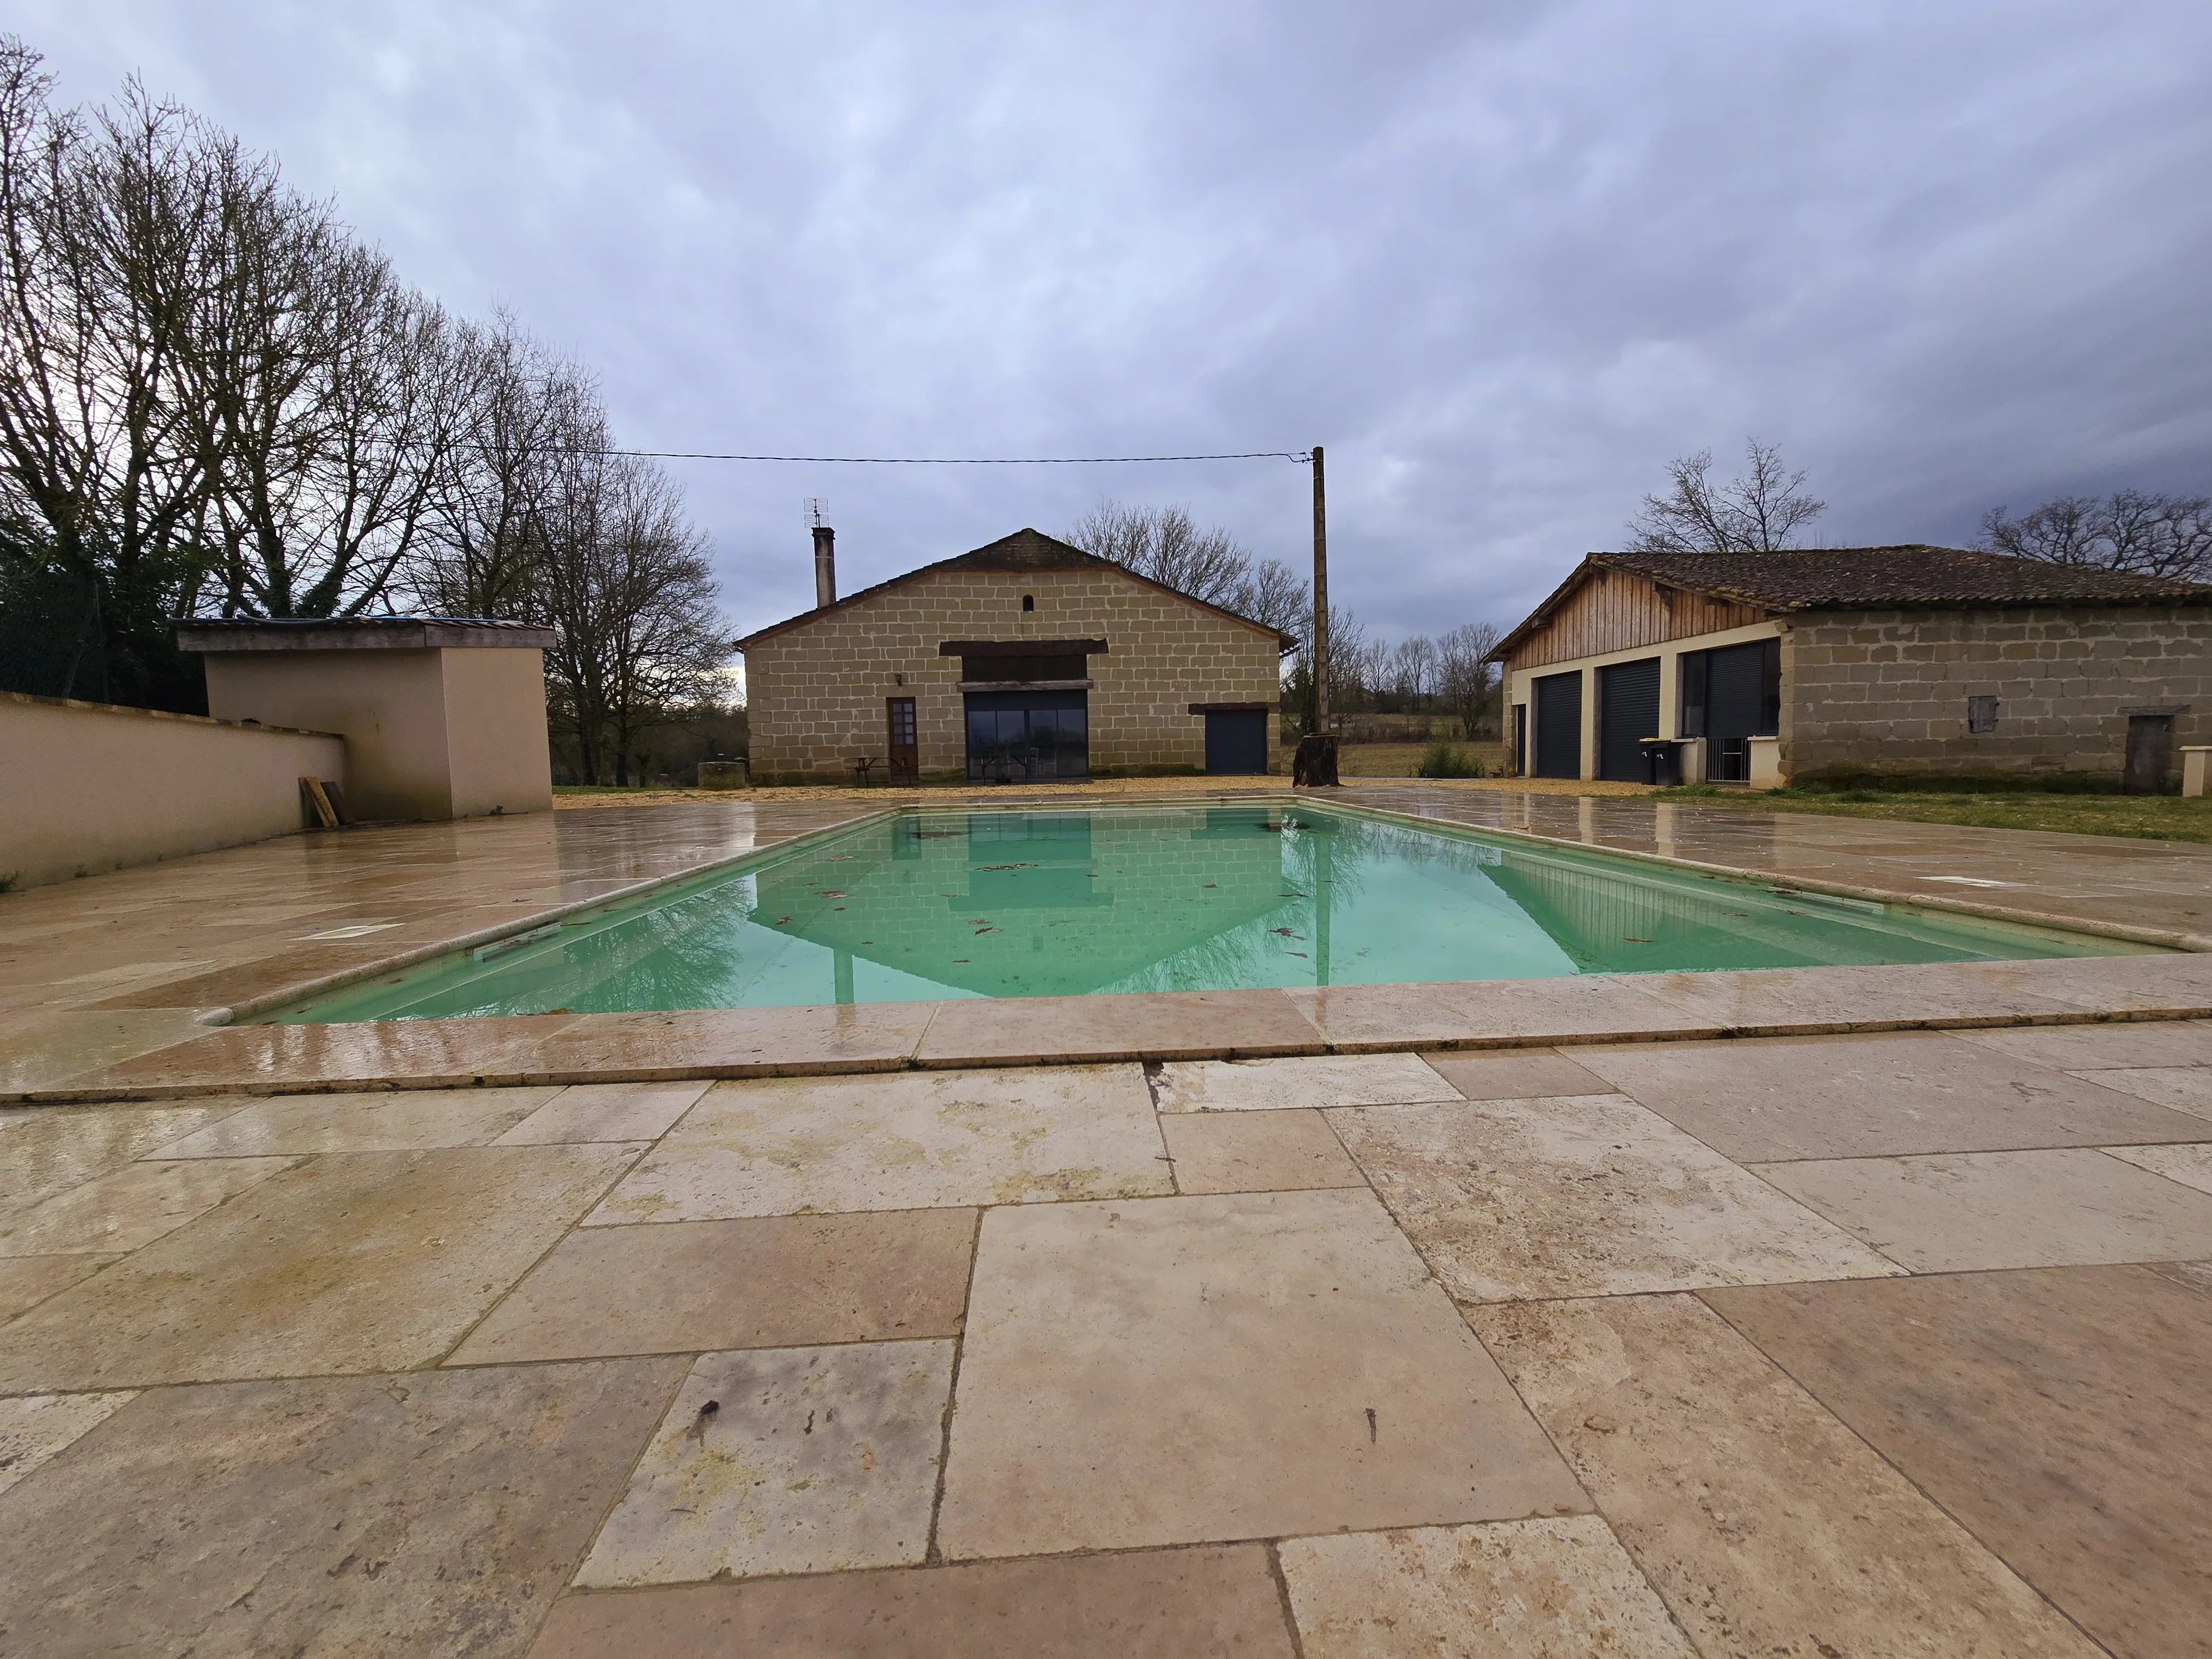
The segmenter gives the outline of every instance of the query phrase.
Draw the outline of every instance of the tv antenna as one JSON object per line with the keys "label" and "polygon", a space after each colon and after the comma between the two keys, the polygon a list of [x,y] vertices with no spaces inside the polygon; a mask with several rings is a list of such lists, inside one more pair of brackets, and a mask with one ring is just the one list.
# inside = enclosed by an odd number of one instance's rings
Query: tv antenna
{"label": "tv antenna", "polygon": [[825,523],[826,499],[818,497],[809,497],[805,500],[805,510],[811,526],[817,528],[822,527]]}

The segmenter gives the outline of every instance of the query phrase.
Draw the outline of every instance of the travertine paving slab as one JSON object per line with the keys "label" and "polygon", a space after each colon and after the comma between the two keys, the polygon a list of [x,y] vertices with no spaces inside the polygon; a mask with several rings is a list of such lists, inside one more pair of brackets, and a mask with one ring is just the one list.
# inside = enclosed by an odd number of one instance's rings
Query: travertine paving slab
{"label": "travertine paving slab", "polygon": [[282,1173],[82,1284],[52,1297],[10,1323],[0,1348],[0,1392],[94,1389],[164,1382],[404,1369],[434,1363],[568,1227],[625,1166],[629,1149],[593,1146],[459,1149],[316,1158]]}
{"label": "travertine paving slab", "polygon": [[2061,1070],[2084,1072],[2111,1067],[2151,1067],[2212,1065],[2212,1024],[2198,1022],[2124,1020],[2099,1023],[1979,1030],[1960,1034],[1966,1040],[2021,1060]]}
{"label": "travertine paving slab", "polygon": [[2146,1264],[2147,1269],[2180,1285],[2212,1297],[2212,1260],[2191,1262],[2176,1262]]}
{"label": "travertine paving slab", "polygon": [[480,1364],[603,1355],[793,1346],[954,1335],[961,1327],[975,1223],[972,1210],[931,1210],[582,1229],[568,1237],[464,1340],[449,1364]]}
{"label": "travertine paving slab", "polygon": [[570,1595],[557,1603],[531,1659],[693,1659],[703,1653],[839,1656],[841,1659],[1291,1659],[1292,1647],[1263,1546],[1247,1544],[1108,1555],[963,1564],[924,1570],[875,1571],[609,1595]]}
{"label": "travertine paving slab", "polygon": [[9,1539],[9,1570],[0,1576],[0,1647],[46,1659],[98,1655],[459,1654],[514,1656],[526,1648],[683,1373],[682,1360],[649,1359],[410,1375],[218,1385],[150,1391],[0,1499],[0,1528]]}
{"label": "travertine paving slab", "polygon": [[0,1255],[27,1256],[72,1253],[127,1253],[158,1239],[233,1196],[293,1165],[295,1160],[281,1158],[244,1158],[134,1164],[98,1177],[32,1207],[0,1218]]}
{"label": "travertine paving slab", "polygon": [[1893,1273],[1894,1265],[1634,1102],[1613,1095],[1473,1103],[1455,1107],[1353,1109],[1328,1115],[1341,1139],[1449,1293],[1468,1302],[1644,1292],[1707,1285]]}
{"label": "travertine paving slab", "polygon": [[161,1149],[163,1158],[234,1158],[261,1154],[399,1151],[486,1144],[526,1118],[555,1095],[550,1089],[489,1088],[301,1095],[252,1101],[218,1122]]}
{"label": "travertine paving slab", "polygon": [[946,1559],[1014,1555],[1581,1512],[1588,1503],[1371,1193],[1338,1190],[991,1209],[983,1218],[939,1530]]}
{"label": "travertine paving slab", "polygon": [[1482,1307],[1467,1316],[1596,1499],[1616,1533],[1705,1655],[1818,1659],[1824,1654],[1902,1656],[1929,1659],[2095,1659],[2095,1649],[1971,1535],[1693,1297],[1668,1296]]}
{"label": "travertine paving slab", "polygon": [[2011,971],[2022,964],[2008,963],[1829,967],[1638,975],[1638,988],[1672,1008],[1722,1030],[1743,1035],[1780,1035],[1821,1030],[1909,1027],[1934,1022],[2003,1024],[2078,1012],[2077,1006],[2034,988]]}
{"label": "travertine paving slab", "polygon": [[1571,1038],[1656,1038],[1718,1036],[1721,1027],[1644,994],[1638,985],[1616,977],[1593,976],[1527,981],[1331,988],[1285,994],[1322,1033],[1334,1051],[1357,1052],[1436,1046],[1441,1048],[1546,1044]]}
{"label": "travertine paving slab", "polygon": [[23,1209],[179,1139],[236,1109],[242,1102],[230,1101],[217,1104],[173,1107],[21,1108],[0,1110],[0,1211]]}
{"label": "travertine paving slab", "polygon": [[2212,1194],[2212,1144],[2104,1148],[2107,1154],[2202,1192]]}
{"label": "travertine paving slab", "polygon": [[2203,1381],[2212,1371],[2212,1299],[2144,1267],[2095,1267],[1947,1276],[1883,1282],[1709,1293],[1707,1299],[1826,1407],[2115,1654],[2149,1656],[2203,1654],[2212,1593],[2212,1407]]}
{"label": "travertine paving slab", "polygon": [[51,1011],[9,1021],[0,1037],[0,1095],[9,1095],[56,1086],[121,1060],[206,1033],[188,1007],[138,1011]]}
{"label": "travertine paving slab", "polygon": [[708,1094],[590,1218],[599,1224],[994,1204],[1166,1193],[1173,1190],[1154,1114],[1139,1068],[1125,1066],[756,1082],[721,1085]]}
{"label": "travertine paving slab", "polygon": [[2093,1073],[2096,1083],[2160,1106],[2203,1120],[2212,1120],[2212,1066],[2194,1066],[2174,1067],[2111,1068]]}
{"label": "travertine paving slab", "polygon": [[580,1587],[607,1587],[917,1564],[926,1553],[954,1349],[948,1340],[706,1353],[695,1364],[575,1579]]}
{"label": "travertine paving slab", "polygon": [[1306,1109],[1258,1114],[1182,1115],[1163,1116],[1160,1127],[1172,1161],[1178,1191],[1187,1194],[1273,1191],[1363,1186],[1365,1181],[1319,1112]]}
{"label": "travertine paving slab", "polygon": [[1294,1057],[1255,1060],[1170,1062],[1160,1066],[1152,1084],[1160,1111],[1175,1113],[1364,1105],[1459,1099],[1458,1093],[1419,1056],[1409,1053]]}
{"label": "travertine paving slab", "polygon": [[4,1492],[137,1396],[131,1392],[23,1396],[0,1400],[0,1492]]}
{"label": "travertine paving slab", "polygon": [[1322,1053],[1325,1044],[1288,995],[1279,990],[1256,990],[952,1000],[940,1004],[915,1054],[920,1064],[935,1066],[966,1066],[1030,1063],[1221,1058]]}
{"label": "travertine paving slab", "polygon": [[2212,955],[2191,951],[2110,957],[2033,960],[2002,964],[2010,981],[2037,995],[2100,1013],[2165,1013],[2179,1018],[2212,1016]]}
{"label": "travertine paving slab", "polygon": [[1614,1092],[1613,1085],[1559,1050],[1545,1048],[1494,1052],[1438,1053],[1429,1057],[1430,1065],[1468,1100],[1522,1099]]}
{"label": "travertine paving slab", "polygon": [[369,1021],[333,1024],[253,1024],[229,1026],[70,1080],[64,1093],[93,1097],[181,1097],[240,1090],[259,1091],[347,1090],[402,1084],[420,1087],[461,1087],[523,1081],[524,1060],[576,1017],[556,1014],[431,1020]]}
{"label": "travertine paving slab", "polygon": [[699,1082],[665,1085],[630,1084],[582,1085],[568,1087],[494,1141],[498,1145],[528,1145],[572,1142],[628,1142],[656,1140],[704,1095],[709,1084]]}
{"label": "travertine paving slab", "polygon": [[2187,1116],[2134,1102],[2096,1084],[2003,1055],[1943,1033],[1912,1033],[1636,1046],[1583,1051],[1577,1058],[1620,1089],[1730,1158],[1748,1163],[2194,1139]]}
{"label": "travertine paving slab", "polygon": [[1278,1548],[1306,1659],[1696,1659],[1682,1634],[1602,1518],[1594,1515],[1286,1540]]}
{"label": "travertine paving slab", "polygon": [[929,1002],[655,1012],[580,1016],[534,1048],[524,1065],[522,1080],[570,1082],[593,1079],[647,1081],[712,1077],[789,1076],[893,1070],[907,1064],[938,1006]]}
{"label": "travertine paving slab", "polygon": [[2212,1195],[2203,1194],[2092,1149],[2065,1150],[1770,1164],[1759,1170],[1771,1182],[1916,1273],[2181,1259],[2212,1254]]}
{"label": "travertine paving slab", "polygon": [[0,1259],[0,1321],[3,1321],[87,1277],[120,1257],[110,1254],[72,1254]]}

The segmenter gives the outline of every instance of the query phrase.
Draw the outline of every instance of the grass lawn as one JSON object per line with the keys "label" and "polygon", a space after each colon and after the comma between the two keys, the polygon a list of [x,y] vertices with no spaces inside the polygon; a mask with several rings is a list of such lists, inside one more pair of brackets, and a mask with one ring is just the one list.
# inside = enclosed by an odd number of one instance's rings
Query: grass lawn
{"label": "grass lawn", "polygon": [[[1340,777],[1410,777],[1417,775],[1427,744],[1424,742],[1367,743],[1340,745],[1339,769]],[[1493,774],[1504,764],[1504,746],[1497,742],[1452,742],[1483,768],[1486,775]]]}
{"label": "grass lawn", "polygon": [[1925,791],[1790,789],[1764,792],[1705,787],[1656,792],[1651,799],[1797,812],[2212,843],[2212,797],[2185,799],[2176,795],[2140,795],[1995,790]]}

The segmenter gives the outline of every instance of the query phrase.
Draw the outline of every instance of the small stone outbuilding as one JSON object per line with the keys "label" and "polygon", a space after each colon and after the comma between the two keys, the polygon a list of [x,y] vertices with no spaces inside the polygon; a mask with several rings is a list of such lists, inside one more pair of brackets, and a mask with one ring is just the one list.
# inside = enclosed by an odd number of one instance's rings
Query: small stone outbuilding
{"label": "small stone outbuilding", "polygon": [[2174,781],[2182,747],[2212,744],[2212,586],[1940,547],[1912,545],[1750,554],[1592,554],[1493,653],[1504,666],[1507,737],[1518,775],[1649,781],[1671,766],[1682,780],[1765,784],[1857,775],[2057,773],[2155,790]]}
{"label": "small stone outbuilding", "polygon": [[1279,659],[1296,642],[1271,627],[1190,597],[1030,528],[839,599],[825,531],[817,531],[817,607],[744,638],[752,775],[759,781],[849,779],[865,758],[873,777],[999,781],[1173,772],[1264,773],[1279,740]]}

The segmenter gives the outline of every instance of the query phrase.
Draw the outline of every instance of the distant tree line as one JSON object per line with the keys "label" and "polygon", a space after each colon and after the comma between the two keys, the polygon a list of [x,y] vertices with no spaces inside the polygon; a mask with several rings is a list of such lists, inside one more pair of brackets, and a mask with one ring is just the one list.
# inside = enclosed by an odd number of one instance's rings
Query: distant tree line
{"label": "distant tree line", "polygon": [[[1285,662],[1283,679],[1285,726],[1293,732],[1310,730],[1314,700],[1312,590],[1285,561],[1258,558],[1224,528],[1198,526],[1186,507],[1133,505],[1108,500],[1093,507],[1066,532],[1064,540],[1175,589],[1267,625],[1297,640],[1297,647]],[[1370,638],[1364,623],[1347,608],[1331,603],[1328,672],[1332,712],[1441,714],[1457,721],[1465,738],[1495,734],[1497,718],[1497,668],[1486,659],[1501,635],[1492,624],[1464,624],[1437,637],[1415,636],[1394,647]]]}
{"label": "distant tree line", "polygon": [[408,608],[550,624],[560,641],[546,659],[556,736],[585,781],[624,781],[643,730],[720,698],[728,648],[706,546],[669,478],[649,462],[617,453],[593,379],[499,313],[485,323],[453,316],[399,277],[387,258],[225,131],[130,82],[112,108],[58,109],[38,53],[0,37],[0,686],[189,712],[205,707],[197,662],[175,652],[173,625],[191,617],[348,617]]}

